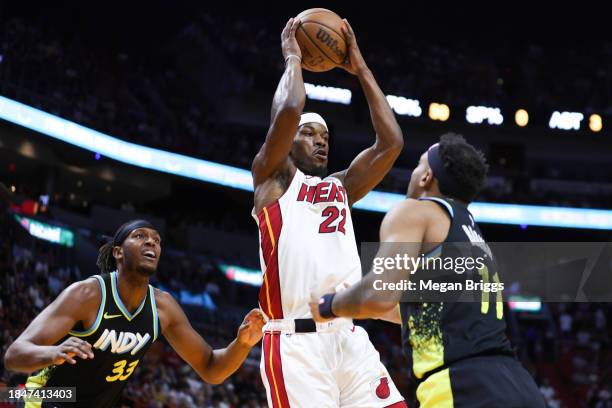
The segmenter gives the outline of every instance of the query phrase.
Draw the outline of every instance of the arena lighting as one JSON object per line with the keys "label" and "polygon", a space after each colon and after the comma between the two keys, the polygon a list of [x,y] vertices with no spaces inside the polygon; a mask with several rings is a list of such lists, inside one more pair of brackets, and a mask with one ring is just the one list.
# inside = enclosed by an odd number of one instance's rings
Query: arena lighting
{"label": "arena lighting", "polygon": [[576,130],[580,130],[580,124],[584,117],[583,113],[575,112],[565,112],[554,111],[549,121],[549,126],[551,129]]}
{"label": "arena lighting", "polygon": [[60,140],[112,159],[125,163],[149,169],[228,186],[252,192],[252,179],[250,171],[194,158],[123,141],[39,110],[9,99],[0,96],[0,118],[1,118]]}
{"label": "arena lighting", "polygon": [[319,100],[334,103],[338,103],[347,105],[351,103],[352,93],[349,89],[330,87],[321,85],[317,85],[308,83],[304,83],[307,97],[314,100]]}
{"label": "arena lighting", "polygon": [[612,229],[612,211],[608,210],[574,208],[568,207],[556,207],[524,205],[489,203],[481,203],[475,202],[470,204],[469,208],[475,219],[479,222],[519,225],[525,224],[531,226],[549,226],[571,228],[584,228],[608,230]]}
{"label": "arena lighting", "polygon": [[589,118],[589,128],[594,132],[598,132],[602,130],[603,125],[601,116],[597,114],[591,114]]}
{"label": "arena lighting", "polygon": [[529,116],[527,111],[523,109],[520,109],[516,111],[515,116],[515,121],[518,126],[523,127],[524,127],[528,124],[529,120]]}
{"label": "arena lighting", "polygon": [[74,247],[74,233],[67,229],[40,222],[27,217],[23,217],[18,215],[14,215],[16,221],[33,236],[37,238],[68,247]]}
{"label": "arena lighting", "polygon": [[503,123],[503,116],[501,113],[499,108],[488,107],[484,106],[469,106],[466,110],[466,119],[469,123],[476,124],[481,124],[486,120],[488,124],[495,125],[499,125]]}
{"label": "arena lighting", "polygon": [[[124,163],[162,172],[226,186],[247,191],[253,191],[252,178],[248,170],[238,168],[169,152],[123,141],[12,100],[0,96],[0,118],[57,139]],[[523,224],[537,226],[612,230],[612,210],[608,210],[487,203],[471,203],[470,209],[478,222],[519,225]],[[391,207],[405,198],[400,194],[373,191],[355,204],[353,208],[386,213]]]}
{"label": "arena lighting", "polygon": [[[474,202],[468,207],[477,222],[485,223],[555,227],[572,228],[579,228],[612,230],[612,210],[589,209],[562,207],[541,206]],[[381,212],[387,212],[395,205],[406,198],[402,194],[372,191],[352,207],[358,209]]]}
{"label": "arena lighting", "polygon": [[229,280],[247,284],[254,286],[261,286],[263,282],[263,276],[261,270],[251,269],[233,265],[223,264],[219,264],[219,266],[222,271]]}
{"label": "arena lighting", "polygon": [[540,312],[542,307],[542,303],[540,297],[527,297],[523,296],[511,295],[508,299],[508,306],[510,310],[515,311],[536,312]]}
{"label": "arena lighting", "polygon": [[415,117],[420,117],[422,113],[422,109],[418,100],[408,99],[400,96],[388,95],[387,94],[386,98],[389,104],[394,111],[399,115],[405,115]]}
{"label": "arena lighting", "polygon": [[445,104],[431,103],[429,106],[428,114],[431,120],[435,120],[444,121],[448,120],[450,115],[450,111],[449,107]]}
{"label": "arena lighting", "polygon": [[207,292],[193,293],[187,290],[181,290],[178,294],[179,302],[182,304],[197,306],[203,307],[210,310],[216,310],[217,308],[214,302],[211,297]]}

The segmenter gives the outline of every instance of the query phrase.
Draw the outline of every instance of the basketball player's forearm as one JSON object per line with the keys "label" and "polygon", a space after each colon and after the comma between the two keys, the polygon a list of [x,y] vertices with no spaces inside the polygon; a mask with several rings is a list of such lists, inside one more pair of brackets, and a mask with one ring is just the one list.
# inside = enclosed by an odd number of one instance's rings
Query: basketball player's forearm
{"label": "basketball player's forearm", "polygon": [[358,318],[379,318],[387,315],[401,301],[404,294],[401,283],[409,282],[415,265],[406,260],[410,259],[414,260],[421,252],[421,245],[426,228],[427,220],[415,211],[416,201],[407,200],[397,205],[387,213],[380,227],[380,239],[381,243],[375,259],[383,262],[377,264],[373,262],[372,268],[366,276],[356,284],[346,290],[335,295],[331,307],[332,312],[338,316],[344,316]]}
{"label": "basketball player's forearm", "polygon": [[213,351],[208,364],[206,372],[206,378],[203,377],[206,381],[215,384],[219,384],[223,382],[237,370],[243,363],[247,357],[252,347],[250,346],[239,343],[237,339],[232,342],[225,349],[218,349]]}
{"label": "basketball player's forearm", "polygon": [[385,313],[377,317],[379,320],[383,320],[392,323],[400,325],[402,324],[401,320],[401,316],[399,307],[399,303],[395,307],[389,310]]}
{"label": "basketball player's forearm", "polygon": [[272,121],[278,112],[285,110],[295,112],[296,117],[300,115],[305,105],[305,90],[302,73],[300,60],[296,58],[288,58],[285,70],[276,90],[273,101],[272,114]]}
{"label": "basketball player's forearm", "polygon": [[388,274],[383,279],[380,275],[376,274],[371,271],[360,281],[346,290],[337,293],[334,297],[332,305],[332,311],[336,316],[343,317],[349,317],[359,319],[381,319],[388,320],[389,315],[401,300],[402,292],[394,290],[377,290],[382,282],[398,282],[405,278],[405,272],[393,269],[386,272]]}
{"label": "basketball player's forearm", "polygon": [[384,94],[378,85],[371,71],[367,68],[359,72],[358,77],[368,103],[371,117],[372,124],[375,130],[377,137],[377,145],[385,148],[390,147],[400,149],[403,147],[403,134],[388,103]]}
{"label": "basketball player's forearm", "polygon": [[332,310],[335,315],[339,317],[347,317],[359,319],[378,319],[386,315],[394,308],[397,303],[397,299],[386,299],[377,291],[373,290],[372,274],[369,274],[357,284],[344,291],[337,293],[333,299]]}
{"label": "basketball player's forearm", "polygon": [[9,370],[19,372],[30,373],[44,368],[53,364],[53,350],[54,346],[43,346],[34,344],[28,341],[18,340],[8,348],[4,358],[4,366]]}
{"label": "basketball player's forearm", "polygon": [[379,319],[382,317],[387,315],[393,306],[392,303],[376,301],[370,298],[359,295],[351,297],[347,296],[340,296],[336,295],[333,302],[332,310],[335,315],[339,317],[345,317],[359,319]]}

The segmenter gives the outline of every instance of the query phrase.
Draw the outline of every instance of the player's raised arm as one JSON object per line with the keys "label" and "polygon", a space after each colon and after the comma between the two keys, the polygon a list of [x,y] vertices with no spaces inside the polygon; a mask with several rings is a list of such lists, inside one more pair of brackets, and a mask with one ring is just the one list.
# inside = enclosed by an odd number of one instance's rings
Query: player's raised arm
{"label": "player's raised arm", "polygon": [[95,315],[100,303],[101,293],[98,283],[92,279],[75,283],[67,288],[48,306],[36,317],[19,337],[8,348],[4,357],[4,365],[8,370],[30,373],[51,365],[60,365],[66,362],[70,364],[77,364],[76,357],[84,359],[95,358],[90,344],[76,337],[70,337],[58,345],[53,345],[67,335],[77,322],[86,320],[88,315]]}
{"label": "player's raised arm", "polygon": [[206,383],[217,384],[221,383],[241,366],[252,348],[262,338],[263,316],[259,310],[255,309],[248,313],[238,331],[237,338],[229,344],[226,348],[214,350],[208,344],[193,328],[181,308],[170,294],[157,290],[156,297],[163,334],[173,348],[183,360],[187,362]]}
{"label": "player's raised arm", "polygon": [[255,187],[262,183],[280,169],[287,164],[287,158],[291,149],[292,143],[305,102],[305,91],[301,68],[301,52],[295,37],[295,33],[301,21],[291,18],[287,23],[281,35],[282,51],[286,66],[274,96],[271,113],[271,124],[267,134],[265,142],[256,156],[252,165],[252,171]]}
{"label": "player's raised arm", "polygon": [[376,140],[374,144],[362,152],[356,157],[342,176],[344,185],[348,192],[350,206],[362,198],[380,182],[391,168],[403,149],[403,134],[387,101],[384,94],[378,85],[372,73],[369,69],[358,47],[354,33],[348,21],[344,20],[343,32],[347,40],[348,50],[348,58],[344,66],[345,70],[358,77],[368,103],[372,122],[376,135]]}
{"label": "player's raised arm", "polygon": [[[409,279],[411,271],[409,268],[390,268],[384,270],[384,274],[375,274],[372,270],[360,281],[347,289],[336,294],[327,294],[322,299],[329,302],[333,316],[358,318],[359,319],[371,318],[387,320],[398,323],[397,314],[394,310],[401,298],[403,292],[399,290],[395,291],[387,290],[383,292],[375,290],[374,280],[381,279],[389,283],[397,283]],[[400,203],[387,214],[383,220],[380,230],[381,246],[375,258],[394,259],[397,255],[417,258],[421,249],[420,244],[423,240],[427,225],[427,219],[415,209],[422,204],[415,200],[407,200]],[[321,316],[319,304],[320,300],[313,296],[310,306],[314,319],[318,321],[324,321],[331,316]]]}

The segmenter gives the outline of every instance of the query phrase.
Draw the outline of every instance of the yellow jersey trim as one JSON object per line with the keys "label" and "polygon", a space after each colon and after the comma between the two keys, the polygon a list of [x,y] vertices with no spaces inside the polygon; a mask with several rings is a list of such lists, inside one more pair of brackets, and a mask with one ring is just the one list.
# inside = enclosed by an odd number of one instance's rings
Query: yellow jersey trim
{"label": "yellow jersey trim", "polygon": [[111,283],[112,293],[115,303],[121,312],[128,321],[133,320],[142,310],[146,302],[146,295],[142,302],[136,311],[132,315],[126,308],[120,298],[118,294],[118,290],[116,285],[117,273],[116,271],[111,273]]}
{"label": "yellow jersey trim", "polygon": [[89,329],[82,331],[70,330],[68,333],[73,336],[80,337],[84,337],[92,335],[98,328],[102,320],[104,310],[106,302],[106,289],[105,284],[102,277],[98,275],[94,275],[100,285],[101,289],[101,301],[96,319],[93,325]]}
{"label": "yellow jersey trim", "polygon": [[149,287],[149,291],[150,295],[153,318],[153,324],[154,332],[153,341],[157,340],[159,330],[158,327],[159,323],[156,305],[155,298],[154,289],[150,284]]}

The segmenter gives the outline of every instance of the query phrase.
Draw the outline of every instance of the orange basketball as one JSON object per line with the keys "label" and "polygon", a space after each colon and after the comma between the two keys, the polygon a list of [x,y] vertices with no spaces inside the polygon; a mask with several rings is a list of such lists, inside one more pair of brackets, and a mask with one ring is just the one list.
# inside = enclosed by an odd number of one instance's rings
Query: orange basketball
{"label": "orange basketball", "polygon": [[296,38],[302,53],[302,67],[310,71],[317,72],[321,72],[330,70],[344,62],[346,55],[347,45],[343,34],[340,28],[343,24],[342,20],[338,15],[331,11],[323,8],[314,8],[303,11],[296,18],[301,19],[301,24],[296,33]]}

